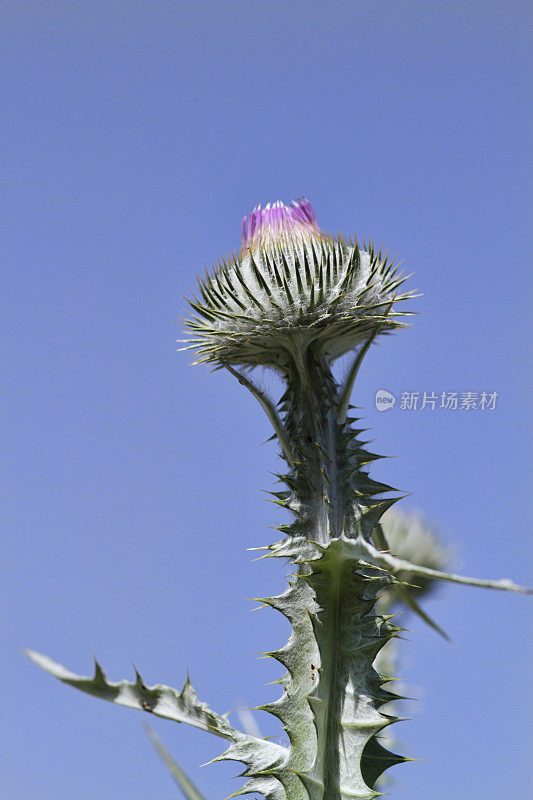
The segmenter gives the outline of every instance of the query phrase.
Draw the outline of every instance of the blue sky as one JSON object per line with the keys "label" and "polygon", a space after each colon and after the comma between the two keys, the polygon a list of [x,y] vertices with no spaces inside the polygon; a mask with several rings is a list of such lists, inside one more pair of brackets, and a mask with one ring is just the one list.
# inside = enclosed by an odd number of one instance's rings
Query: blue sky
{"label": "blue sky", "polygon": [[[401,257],[413,288],[420,288],[413,328],[382,340],[367,356],[353,396],[372,429],[375,451],[395,457],[375,465],[374,476],[413,494],[402,506],[421,508],[456,548],[457,565],[464,573],[531,583],[531,246],[528,225],[531,214],[530,6],[521,2],[26,2],[0,3],[3,185],[0,220],[4,312],[4,505],[2,606],[3,742],[0,750],[1,800],[164,800],[180,796],[146,741],[141,715],[91,699],[53,681],[21,656],[28,645],[85,674],[95,653],[113,680],[132,675],[132,659],[147,681],[182,685],[188,668],[197,691],[219,711],[274,699],[279,668],[256,654],[282,644],[289,631],[273,611],[250,612],[254,597],[281,591],[285,581],[279,564],[255,562],[246,548],[269,543],[280,513],[263,499],[280,464],[262,411],[231,376],[192,366],[175,343],[196,273],[239,245],[241,216],[258,203],[308,195],[323,230],[376,238]],[[400,670],[418,701],[404,710],[413,719],[398,730],[404,752],[422,761],[394,769],[393,798],[477,797],[494,800],[523,796],[530,781],[530,733],[524,690],[531,680],[531,601],[526,598],[447,586],[426,603],[455,642],[451,646],[413,619]],[[219,800],[237,789],[236,764],[196,768],[220,752],[218,739],[155,719],[156,730],[210,798]],[[495,410],[375,410],[374,394],[381,387],[391,392],[498,392]],[[263,733],[277,735],[276,722],[260,716]]]}

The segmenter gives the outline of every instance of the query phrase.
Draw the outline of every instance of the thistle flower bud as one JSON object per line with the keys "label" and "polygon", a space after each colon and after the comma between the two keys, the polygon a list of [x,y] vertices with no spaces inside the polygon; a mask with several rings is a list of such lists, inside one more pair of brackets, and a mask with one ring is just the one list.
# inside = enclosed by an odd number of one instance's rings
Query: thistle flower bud
{"label": "thistle flower bud", "polygon": [[198,354],[198,360],[226,365],[274,366],[284,372],[296,351],[303,353],[310,347],[316,356],[334,359],[380,333],[384,333],[400,325],[393,304],[409,295],[398,295],[398,289],[405,279],[397,273],[398,267],[372,245],[360,247],[356,241],[331,236],[321,231],[310,203],[304,198],[286,205],[279,201],[262,208],[258,206],[242,220],[242,250],[217,265],[213,272],[199,281],[201,297],[189,301],[196,314],[186,322],[194,337],[187,342]]}
{"label": "thistle flower bud", "polygon": [[[396,509],[387,512],[381,520],[381,524],[386,543],[393,554],[415,565],[441,571],[448,568],[452,560],[452,551],[442,543],[436,531],[427,524],[418,514],[405,512]],[[409,584],[409,592],[419,596],[427,593],[435,586],[435,581],[408,570],[398,572],[396,576],[399,580]],[[387,590],[390,601],[396,599],[396,590],[394,585]]]}

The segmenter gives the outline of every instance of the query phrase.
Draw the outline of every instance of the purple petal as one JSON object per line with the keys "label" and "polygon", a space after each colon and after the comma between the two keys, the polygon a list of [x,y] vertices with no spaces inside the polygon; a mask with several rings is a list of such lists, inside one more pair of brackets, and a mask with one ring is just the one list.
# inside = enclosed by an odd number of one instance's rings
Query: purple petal
{"label": "purple petal", "polygon": [[256,241],[266,239],[272,239],[282,234],[319,235],[320,231],[315,214],[307,198],[303,197],[292,201],[290,207],[279,201],[267,204],[264,209],[259,205],[244,217],[242,225],[242,247],[246,248]]}

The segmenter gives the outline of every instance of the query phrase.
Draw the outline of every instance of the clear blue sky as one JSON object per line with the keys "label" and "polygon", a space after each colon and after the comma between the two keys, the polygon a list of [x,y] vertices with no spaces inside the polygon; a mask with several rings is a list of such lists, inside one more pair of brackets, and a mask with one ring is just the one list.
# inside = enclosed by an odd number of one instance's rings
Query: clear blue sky
{"label": "clear blue sky", "polygon": [[[280,465],[262,410],[230,376],[190,366],[187,354],[176,353],[177,321],[199,270],[239,245],[241,217],[257,203],[308,195],[324,230],[375,237],[403,259],[413,287],[422,291],[412,329],[382,340],[368,355],[354,396],[373,430],[375,451],[396,457],[376,464],[374,476],[414,494],[401,505],[421,508],[456,546],[458,565],[465,573],[531,583],[531,235],[531,7],[526,2],[31,2],[0,2],[2,209],[0,213],[4,342],[3,524],[1,800],[172,800],[178,792],[151,750],[136,713],[97,701],[55,682],[22,657],[21,648],[28,645],[85,674],[95,653],[114,680],[132,675],[132,659],[149,683],[182,684],[188,667],[199,694],[220,711],[274,699],[279,666],[255,655],[284,643],[288,626],[271,611],[251,612],[251,597],[282,591],[284,579],[279,563],[252,563],[246,548],[271,542],[280,512],[262,499]],[[423,698],[404,711],[414,719],[399,728],[403,752],[423,760],[394,769],[395,799],[524,798],[531,780],[528,700],[531,666],[531,599],[448,586],[427,605],[454,640],[452,647],[413,619],[401,666],[413,696]],[[197,766],[220,752],[220,740],[156,719],[155,728],[212,800],[219,800],[238,788],[237,765]],[[382,387],[390,391],[498,391],[494,411],[375,411],[373,394]],[[264,734],[276,734],[276,722],[259,716]]]}

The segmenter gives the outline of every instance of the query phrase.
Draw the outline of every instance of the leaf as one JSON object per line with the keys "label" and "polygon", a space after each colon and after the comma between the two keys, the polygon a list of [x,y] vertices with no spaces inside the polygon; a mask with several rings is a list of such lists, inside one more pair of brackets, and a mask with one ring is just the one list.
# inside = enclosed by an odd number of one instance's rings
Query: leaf
{"label": "leaf", "polygon": [[153,729],[148,725],[144,725],[145,729],[156,751],[168,768],[174,780],[182,791],[187,800],[206,800],[188,776],[166,749],[161,741]]}
{"label": "leaf", "polygon": [[31,650],[24,650],[25,654],[36,664],[44,670],[61,681],[89,694],[120,705],[151,713],[157,716],[187,724],[226,739],[234,741],[245,735],[232,727],[226,718],[213,712],[206,703],[200,701],[188,678],[181,691],[161,684],[150,687],[146,686],[138,672],[134,683],[125,680],[115,683],[111,682],[95,659],[95,673],[92,678],[77,675],[46,656]]}
{"label": "leaf", "polygon": [[236,729],[228,722],[227,718],[212,711],[206,703],[200,701],[188,678],[181,692],[173,688],[160,684],[150,687],[146,685],[137,671],[135,683],[124,680],[116,683],[110,682],[99,664],[95,660],[95,673],[92,678],[77,675],[46,656],[31,650],[24,650],[25,654],[35,663],[56,678],[84,692],[119,705],[145,711],[164,718],[187,724],[218,736],[231,742],[230,746],[217,760],[229,760],[240,761],[248,766],[244,775],[254,781],[254,791],[263,791],[268,800],[286,800],[283,788],[276,776],[263,776],[274,768],[281,768],[288,758],[288,749],[273,742],[251,736]]}
{"label": "leaf", "polygon": [[448,635],[421,607],[410,592],[405,587],[399,587],[397,590],[398,597],[408,606],[408,608],[418,615],[426,624],[432,628],[447,641],[452,642]]}
{"label": "leaf", "polygon": [[467,585],[525,594],[533,594],[533,590],[519,585],[507,578],[496,580],[477,579],[445,572],[421,566],[376,549],[373,545],[359,537],[353,545],[358,545],[361,551],[366,551],[366,555],[361,556],[367,558],[370,562],[389,571],[393,575],[402,572],[408,572],[422,577]]}

